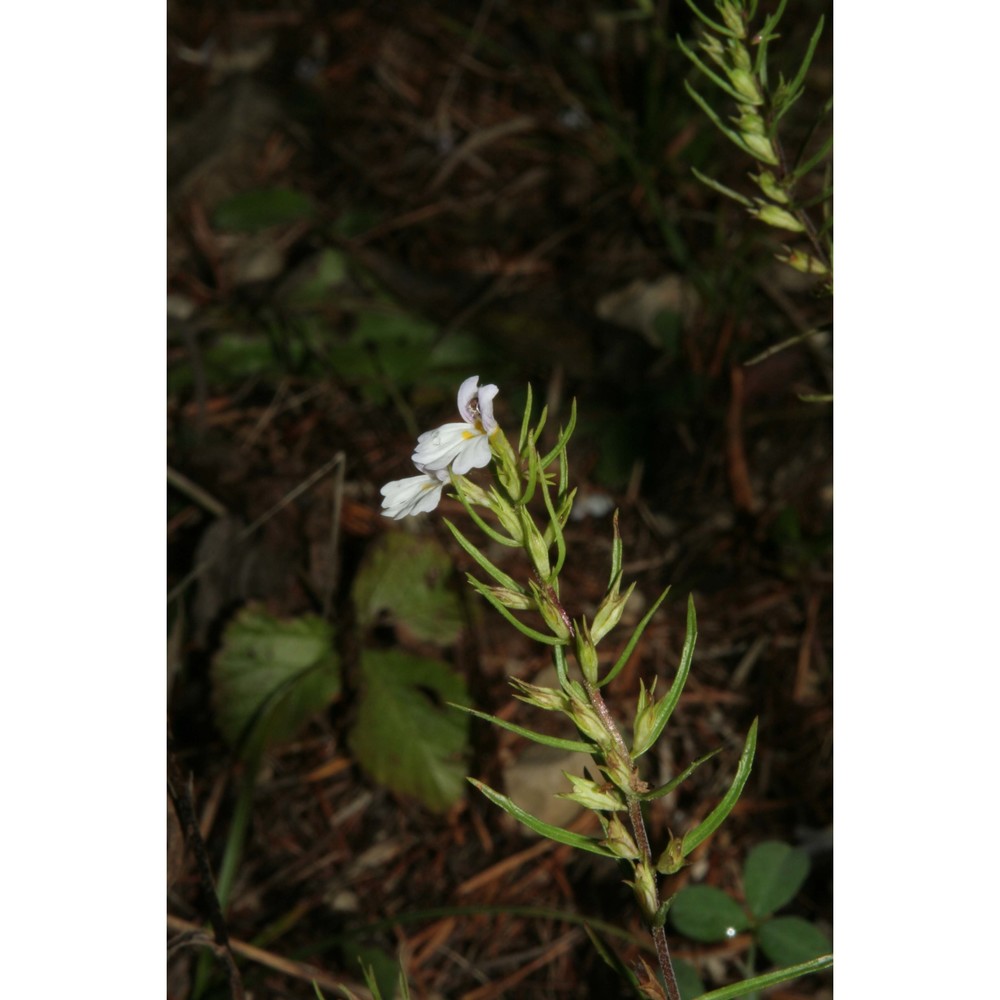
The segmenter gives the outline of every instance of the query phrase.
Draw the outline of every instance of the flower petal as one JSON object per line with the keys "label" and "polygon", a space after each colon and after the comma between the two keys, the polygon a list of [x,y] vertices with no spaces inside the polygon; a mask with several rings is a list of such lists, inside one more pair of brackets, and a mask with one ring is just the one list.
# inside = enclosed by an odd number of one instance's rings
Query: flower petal
{"label": "flower petal", "polygon": [[420,475],[390,482],[381,488],[383,516],[399,519],[403,517],[431,511],[439,505],[444,482],[438,474],[430,475],[422,472]]}
{"label": "flower petal", "polygon": [[451,423],[420,435],[412,459],[417,466],[431,472],[445,470],[465,447],[468,440],[480,433],[468,423]]}
{"label": "flower petal", "polygon": [[457,399],[458,409],[460,414],[467,423],[471,424],[475,424],[476,420],[476,415],[471,407],[471,403],[478,391],[478,375],[467,378],[462,384],[458,390]]}
{"label": "flower petal", "polygon": [[478,392],[478,401],[481,425],[488,436],[496,430],[498,425],[493,414],[493,400],[499,392],[499,388],[492,383],[481,387]]}

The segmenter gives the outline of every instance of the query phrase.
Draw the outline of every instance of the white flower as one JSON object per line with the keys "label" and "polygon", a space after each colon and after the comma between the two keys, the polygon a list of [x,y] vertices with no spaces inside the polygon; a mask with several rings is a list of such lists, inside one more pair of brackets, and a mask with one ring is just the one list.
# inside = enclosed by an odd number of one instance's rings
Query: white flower
{"label": "white flower", "polygon": [[450,478],[447,472],[437,471],[430,473],[423,472],[419,475],[391,482],[381,488],[383,516],[399,519],[403,517],[428,512],[436,508],[440,500],[443,486]]}
{"label": "white flower", "polygon": [[417,466],[430,472],[442,471],[451,466],[455,473],[461,475],[474,468],[482,468],[489,464],[491,457],[489,438],[498,428],[493,412],[493,400],[500,390],[494,384],[478,387],[478,376],[472,376],[463,382],[458,392],[458,408],[464,423],[451,423],[420,435],[412,459]]}

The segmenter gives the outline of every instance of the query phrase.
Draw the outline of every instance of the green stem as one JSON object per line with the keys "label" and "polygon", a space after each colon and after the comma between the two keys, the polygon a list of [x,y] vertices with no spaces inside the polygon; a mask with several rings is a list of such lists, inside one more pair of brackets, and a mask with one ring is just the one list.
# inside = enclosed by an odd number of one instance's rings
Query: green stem
{"label": "green stem", "polygon": [[[641,801],[634,791],[626,794],[630,822],[635,840],[641,855],[641,861],[655,874],[655,866],[641,809]],[[623,761],[630,761],[629,751],[605,702],[598,687],[585,679],[584,686],[591,704],[601,719]],[[681,1000],[679,989],[673,968],[664,927],[660,925],[650,927],[660,967],[666,986],[668,1000]],[[633,783],[638,784],[638,768],[632,765]],[[655,909],[659,908],[659,894],[656,890]]]}

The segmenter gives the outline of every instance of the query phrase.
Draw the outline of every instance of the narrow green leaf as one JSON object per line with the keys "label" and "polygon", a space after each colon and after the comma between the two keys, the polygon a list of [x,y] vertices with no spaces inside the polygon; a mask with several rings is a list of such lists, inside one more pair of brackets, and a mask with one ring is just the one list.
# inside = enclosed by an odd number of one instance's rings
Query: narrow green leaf
{"label": "narrow green leaf", "polygon": [[816,48],[824,27],[825,17],[821,15],[811,38],[799,69],[792,81],[788,84],[789,90],[793,93],[801,88],[815,53]]}
{"label": "narrow green leaf", "polygon": [[598,682],[598,687],[603,687],[616,677],[624,667],[630,657],[650,620],[670,591],[669,584],[646,614],[640,621],[618,659],[607,675]]}
{"label": "narrow green leaf", "polygon": [[722,748],[718,748],[700,758],[690,765],[680,774],[665,784],[651,791],[637,796],[641,801],[648,801],[663,797],[673,791],[701,765],[720,753]]}
{"label": "narrow green leaf", "polygon": [[813,925],[801,918],[793,916],[774,918],[763,923],[758,932],[758,940],[760,948],[775,964],[789,964],[806,961],[829,953],[832,947],[831,943],[825,934]]}
{"label": "narrow green leaf", "polygon": [[468,781],[481,791],[484,795],[511,815],[524,825],[548,839],[606,857],[615,857],[614,853],[596,840],[544,822],[528,813],[513,803],[510,799],[481,782],[470,777]]}
{"label": "narrow green leaf", "polygon": [[536,732],[499,718],[463,705],[448,703],[453,707],[475,716],[537,743],[562,750],[592,754],[599,750],[596,746],[579,741],[555,737]]}
{"label": "narrow green leaf", "polygon": [[697,638],[697,621],[693,597],[689,595],[687,614],[685,640],[677,672],[667,696],[658,704],[654,718],[654,724],[646,741],[646,745],[637,750],[633,747],[633,759],[636,759],[654,745],[659,738],[679,700],[690,670]]}
{"label": "narrow green leaf", "polygon": [[682,856],[686,856],[713,833],[723,822],[736,803],[750,774],[756,745],[758,722],[755,718],[749,730],[734,779],[727,793],[717,806],[697,827],[685,834],[683,839]]}
{"label": "narrow green leaf", "polygon": [[687,4],[697,18],[713,31],[726,37],[731,38],[737,37],[736,34],[723,24],[714,21],[704,14],[693,0],[686,0]]}
{"label": "narrow green leaf", "polygon": [[543,474],[540,481],[544,504],[549,517],[550,521],[545,533],[546,541],[549,541],[548,537],[550,529],[556,546],[556,560],[552,570],[551,578],[547,582],[554,586],[559,573],[563,566],[566,555],[566,545],[560,521],[554,508],[546,479]]}
{"label": "narrow green leaf", "polygon": [[623,545],[619,528],[619,509],[616,508],[613,515],[613,540],[611,570],[609,581],[609,592],[615,585],[615,581],[620,581],[622,573],[623,549]]}
{"label": "narrow green leaf", "polygon": [[744,207],[751,208],[754,206],[754,202],[749,198],[739,193],[702,173],[696,168],[692,167],[692,172],[700,182],[721,194],[735,201]]}
{"label": "narrow green leaf", "polygon": [[772,971],[743,981],[739,983],[717,989],[693,998],[693,1000],[734,1000],[760,990],[810,974],[821,972],[833,966],[833,954],[825,954],[809,961]]}
{"label": "narrow green leaf", "polygon": [[815,154],[812,155],[809,159],[797,164],[791,174],[792,178],[797,181],[808,174],[813,168],[827,157],[833,145],[833,136],[831,135],[823,142]]}
{"label": "narrow green leaf", "polygon": [[546,469],[560,452],[565,448],[575,429],[577,418],[577,410],[575,396],[571,404],[571,412],[566,428],[561,430],[558,440],[552,450],[541,459],[540,463],[541,469]]}
{"label": "narrow green leaf", "polygon": [[689,95],[701,108],[706,115],[727,138],[749,156],[755,160],[759,159],[748,146],[738,133],[724,124],[720,117],[701,95],[685,80],[684,85]]}
{"label": "narrow green leaf", "polygon": [[[745,861],[743,879],[745,898],[753,914],[759,918],[768,916],[787,904],[796,896],[808,874],[810,866],[809,856],[805,851],[780,841],[767,841],[755,846]],[[815,956],[799,956],[796,961]]]}
{"label": "narrow green leaf", "polygon": [[522,455],[527,454],[527,476],[523,494],[519,502],[523,505],[530,503],[534,496],[539,476],[544,474],[539,471],[537,450],[533,442],[529,441],[526,450],[521,452]]}
{"label": "narrow green leaf", "polygon": [[766,349],[745,362],[744,366],[748,367],[759,363],[779,352],[788,348],[810,337],[827,333],[828,331],[821,328],[812,328],[802,333],[793,336],[781,342]]}
{"label": "narrow green leaf", "polygon": [[746,103],[746,99],[726,80],[720,76],[703,62],[696,52],[688,47],[680,37],[678,37],[678,45],[681,50],[695,65],[704,75],[739,103]]}
{"label": "narrow green leaf", "polygon": [[553,646],[560,646],[566,644],[567,640],[555,636],[544,634],[519,621],[495,596],[486,585],[475,579],[471,574],[467,574],[468,581],[505,619],[524,635],[539,642]]}
{"label": "narrow green leaf", "polygon": [[477,563],[487,573],[502,586],[519,593],[524,593],[524,588],[512,578],[495,566],[472,545],[452,522],[445,518],[444,522],[460,545]]}
{"label": "narrow green leaf", "polygon": [[681,933],[694,940],[706,943],[724,941],[749,928],[751,922],[743,909],[725,892],[710,886],[697,885],[686,887],[677,893],[670,907],[668,915],[674,927]]}
{"label": "narrow green leaf", "polygon": [[542,434],[547,421],[548,413],[548,409],[547,404],[543,406],[538,423],[535,428],[531,431],[529,438],[529,443],[537,447],[537,443]]}
{"label": "narrow green leaf", "polygon": [[566,653],[564,647],[555,647],[553,653],[554,663],[560,686],[564,691],[567,689],[569,682],[567,671]]}
{"label": "narrow green leaf", "polygon": [[518,449],[519,454],[523,455],[530,425],[530,418],[533,400],[532,393],[532,388],[530,382],[527,385],[527,398],[520,431]]}
{"label": "narrow green leaf", "polygon": [[349,735],[349,745],[358,763],[382,785],[418,798],[433,811],[445,811],[461,796],[466,767],[464,758],[467,746],[468,719],[445,708],[447,702],[460,703],[468,698],[463,680],[442,662],[414,656],[395,650],[364,650],[360,662],[361,695],[356,721]]}
{"label": "narrow green leaf", "polygon": [[499,532],[485,522],[472,505],[466,498],[461,490],[456,487],[456,495],[471,518],[484,534],[499,544],[513,548],[521,548],[521,543]]}

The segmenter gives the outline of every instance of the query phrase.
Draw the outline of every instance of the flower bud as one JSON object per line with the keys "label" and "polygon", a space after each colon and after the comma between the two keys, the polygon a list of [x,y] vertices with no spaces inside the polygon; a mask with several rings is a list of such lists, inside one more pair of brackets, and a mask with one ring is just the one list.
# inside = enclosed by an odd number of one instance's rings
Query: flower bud
{"label": "flower bud", "polygon": [[784,205],[788,204],[789,200],[788,196],[783,187],[781,187],[773,173],[769,171],[762,171],[758,176],[751,175],[752,179],[756,181],[764,194],[774,202]]}
{"label": "flower bud", "polygon": [[648,785],[639,779],[637,771],[630,759],[623,757],[616,746],[605,753],[605,763],[601,768],[611,782],[627,794],[635,792],[648,790]]}
{"label": "flower bud", "polygon": [[652,921],[655,917],[659,908],[655,875],[646,864],[639,862],[634,865],[635,881],[625,883],[631,885],[638,903],[647,921]]}
{"label": "flower bud", "polygon": [[824,275],[829,273],[829,268],[816,257],[798,250],[789,250],[783,255],[776,255],[777,259],[789,265],[799,272],[806,274]]}
{"label": "flower bud", "polygon": [[466,477],[452,472],[451,477],[452,484],[458,493],[470,504],[491,508],[492,506],[489,496],[486,491]]}
{"label": "flower bud", "polygon": [[700,47],[716,64],[724,69],[728,69],[725,57],[725,51],[720,40],[714,35],[706,34],[699,42]]}
{"label": "flower bud", "polygon": [[739,94],[742,100],[751,105],[759,105],[764,102],[755,79],[751,73],[738,67],[728,70],[728,76],[734,88]]}
{"label": "flower bud", "polygon": [[635,760],[650,748],[655,734],[655,720],[657,704],[653,696],[655,690],[656,680],[655,677],[648,695],[640,678],[640,691],[635,718],[633,724],[633,743],[631,755]]}
{"label": "flower bud", "polygon": [[671,833],[671,838],[667,847],[660,856],[656,864],[656,870],[662,874],[670,875],[680,871],[684,864],[683,857],[683,839],[674,837]]}
{"label": "flower bud", "polygon": [[738,43],[732,43],[729,48],[729,53],[733,66],[749,73],[752,69],[752,63],[749,54],[744,46]]}
{"label": "flower bud", "polygon": [[485,588],[497,599],[499,603],[508,608],[514,610],[531,610],[535,608],[535,603],[528,595],[522,594],[505,587],[497,586]]}
{"label": "flower bud", "polygon": [[489,437],[491,452],[496,462],[498,478],[513,499],[517,500],[521,498],[522,488],[518,461],[517,456],[507,438],[498,427]]}
{"label": "flower bud", "polygon": [[542,536],[526,508],[519,506],[518,511],[520,516],[522,531],[522,543],[525,547],[532,561],[535,571],[542,580],[548,579],[551,570],[548,553],[548,548]]}
{"label": "flower bud", "polygon": [[749,209],[750,213],[762,221],[774,227],[796,232],[804,232],[804,226],[790,213],[781,207],[768,203],[762,203],[753,209]]}
{"label": "flower bud", "polygon": [[586,807],[594,810],[613,811],[626,809],[627,805],[618,789],[607,785],[600,785],[593,781],[562,771],[573,786],[573,792],[559,793],[556,797],[574,801]]}
{"label": "flower bud", "polygon": [[569,703],[567,696],[560,690],[532,684],[516,678],[511,678],[511,683],[517,690],[515,695],[518,699],[546,710],[567,711]]}
{"label": "flower bud", "polygon": [[572,680],[567,691],[570,698],[568,714],[582,734],[594,741],[605,755],[614,749],[614,742],[613,738],[604,725],[600,717],[590,703],[578,682]]}
{"label": "flower bud", "polygon": [[742,38],[746,36],[746,26],[739,8],[728,0],[723,0],[717,5],[724,23],[738,38]]}
{"label": "flower bud", "polygon": [[595,646],[585,619],[583,619],[576,633],[576,655],[585,679],[592,684],[596,684],[598,675],[598,660]]}
{"label": "flower bud", "polygon": [[765,126],[763,118],[759,115],[753,107],[749,105],[741,105],[741,114],[739,118],[734,120],[742,135],[759,135],[761,136],[765,134]]}
{"label": "flower bud", "polygon": [[487,495],[487,505],[497,518],[500,524],[513,541],[523,544],[523,532],[522,523],[514,508],[507,500],[495,487],[491,487]]}
{"label": "flower bud", "polygon": [[760,161],[772,165],[778,165],[779,160],[770,139],[765,135],[761,135],[751,132],[741,133],[742,139],[754,157]]}
{"label": "flower bud", "polygon": [[639,850],[632,836],[620,818],[613,813],[605,827],[606,837],[601,843],[612,851],[616,856],[629,860],[638,860],[640,856]]}
{"label": "flower bud", "polygon": [[567,640],[574,634],[569,621],[550,588],[541,589],[534,581],[528,581],[534,598],[533,605],[539,612],[552,633],[562,639]]}
{"label": "flower bud", "polygon": [[600,605],[595,615],[591,630],[591,634],[595,645],[619,623],[627,602],[635,587],[635,581],[630,585],[624,594],[618,595],[618,589],[619,577]]}

